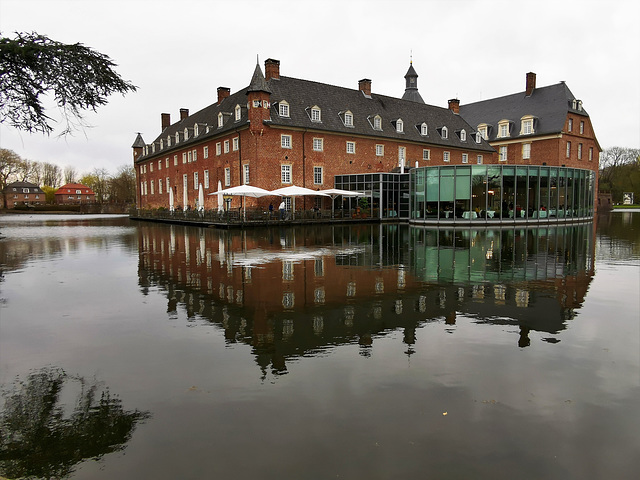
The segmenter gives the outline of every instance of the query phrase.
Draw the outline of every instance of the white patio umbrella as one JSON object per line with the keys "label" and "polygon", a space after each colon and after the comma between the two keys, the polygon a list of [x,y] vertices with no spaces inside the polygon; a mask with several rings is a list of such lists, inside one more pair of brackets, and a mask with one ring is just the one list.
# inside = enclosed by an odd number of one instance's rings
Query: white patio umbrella
{"label": "white patio umbrella", "polygon": [[217,198],[218,212],[220,212],[224,210],[224,206],[223,194],[218,192],[222,190],[221,182],[222,181],[218,180],[217,189],[218,190]]}
{"label": "white patio umbrella", "polygon": [[203,188],[201,183],[199,184],[198,193],[198,211],[203,212],[204,210],[204,193]]}
{"label": "white patio umbrella", "polygon": [[169,188],[169,208],[170,212],[173,212],[174,210],[174,199],[173,188]]}
{"label": "white patio umbrella", "polygon": [[293,213],[295,216],[295,196],[330,196],[327,194],[323,193],[308,188],[292,185],[287,187],[283,187],[275,190],[270,193],[280,196],[287,196],[293,197]]}
{"label": "white patio umbrella", "polygon": [[335,199],[339,196],[346,197],[363,197],[366,195],[361,192],[344,190],[340,189],[333,188],[331,189],[327,189],[319,191],[330,196],[332,200],[332,218],[334,215],[334,203]]}
{"label": "white patio umbrella", "polygon": [[250,197],[257,198],[270,195],[274,195],[274,193],[264,189],[257,187],[249,185],[241,185],[234,187],[232,187],[214,192],[209,195],[220,195],[243,196],[243,217],[246,217],[246,203],[244,197]]}

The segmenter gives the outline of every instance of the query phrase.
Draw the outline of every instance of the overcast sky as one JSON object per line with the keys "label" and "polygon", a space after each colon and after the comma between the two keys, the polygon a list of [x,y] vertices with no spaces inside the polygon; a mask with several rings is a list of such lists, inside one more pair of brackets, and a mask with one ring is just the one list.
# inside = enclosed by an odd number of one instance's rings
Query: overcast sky
{"label": "overcast sky", "polygon": [[118,167],[132,162],[131,146],[138,131],[148,143],[160,134],[160,113],[170,113],[172,122],[178,121],[180,107],[195,112],[215,102],[219,85],[238,91],[249,84],[258,56],[262,69],[267,58],[281,60],[280,74],[355,89],[360,78],[372,78],[372,93],[400,97],[404,93],[406,72],[412,55],[420,93],[426,103],[446,108],[448,98],[459,98],[462,104],[523,91],[526,72],[536,72],[538,88],[564,81],[590,115],[601,147],[640,147],[640,3],[636,0],[422,0],[348,0],[332,1],[283,0],[171,1],[157,0],[0,0],[0,32],[13,38],[13,32],[36,32],[65,43],[80,42],[108,55],[118,65],[117,72],[140,88],[134,94],[111,96],[107,105],[85,117],[91,127],[64,138],[23,133],[0,124],[0,147],[13,150],[23,158],[75,167],[80,174],[101,167],[114,174]]}

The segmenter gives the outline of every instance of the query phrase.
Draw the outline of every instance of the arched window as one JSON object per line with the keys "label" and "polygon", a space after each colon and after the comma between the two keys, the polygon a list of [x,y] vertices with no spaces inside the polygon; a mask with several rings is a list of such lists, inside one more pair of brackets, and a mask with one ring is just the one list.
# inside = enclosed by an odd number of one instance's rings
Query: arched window
{"label": "arched window", "polygon": [[448,128],[445,126],[443,126],[441,130],[441,137],[444,139],[448,139]]}
{"label": "arched window", "polygon": [[217,123],[218,128],[220,128],[222,127],[224,122],[223,115],[221,112],[218,114]]}
{"label": "arched window", "polygon": [[428,134],[428,128],[427,124],[423,122],[420,127],[420,134],[423,136],[427,136]]}
{"label": "arched window", "polygon": [[396,122],[396,131],[399,133],[403,133],[404,130],[403,121],[402,119],[398,119]]}
{"label": "arched window", "polygon": [[241,107],[238,103],[235,108],[235,121],[239,121],[241,118]]}

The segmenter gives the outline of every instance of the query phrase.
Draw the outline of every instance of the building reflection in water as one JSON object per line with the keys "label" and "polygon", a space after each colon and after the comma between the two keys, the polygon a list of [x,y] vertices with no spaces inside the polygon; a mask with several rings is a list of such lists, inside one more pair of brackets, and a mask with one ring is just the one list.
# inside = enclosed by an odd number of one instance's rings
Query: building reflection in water
{"label": "building reflection in water", "polygon": [[264,377],[270,368],[275,375],[287,373],[287,360],[304,355],[314,355],[340,344],[359,344],[362,355],[370,355],[377,337],[401,330],[408,355],[413,353],[418,328],[427,323],[440,322],[445,329],[453,329],[460,315],[477,323],[518,327],[520,333],[513,345],[529,346],[529,331],[549,332],[546,342],[559,342],[558,335],[581,307],[594,271],[594,224],[564,225],[546,228],[482,230],[417,228],[404,225],[315,226],[238,231],[146,224],[139,224],[139,282],[144,293],[151,287],[159,288],[167,298],[169,316],[177,317],[178,308],[185,307],[189,323],[211,322],[223,328],[227,343],[242,342],[251,345]]}

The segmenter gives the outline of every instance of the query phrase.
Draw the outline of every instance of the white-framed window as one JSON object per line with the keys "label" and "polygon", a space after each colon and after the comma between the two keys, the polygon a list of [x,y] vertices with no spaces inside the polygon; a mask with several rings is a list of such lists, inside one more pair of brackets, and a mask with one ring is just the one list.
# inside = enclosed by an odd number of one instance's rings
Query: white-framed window
{"label": "white-framed window", "polygon": [[170,189],[170,177],[166,177],[165,181],[166,187],[166,192],[168,193]]}
{"label": "white-framed window", "polygon": [[159,171],[162,170],[162,160],[158,160],[158,169]]}
{"label": "white-framed window", "polygon": [[507,161],[507,158],[508,150],[507,146],[500,146],[499,149],[499,161]]}
{"label": "white-framed window", "polygon": [[444,139],[448,139],[448,128],[445,126],[443,126],[441,130],[441,137]]}
{"label": "white-framed window", "polygon": [[187,127],[185,127],[184,132],[184,137],[185,141],[188,140],[189,136],[189,132]]}
{"label": "white-framed window", "polygon": [[155,141],[152,145],[151,143],[152,151],[152,153],[155,153],[155,148],[156,146]]}
{"label": "white-framed window", "polygon": [[162,139],[160,139],[160,150],[163,150],[164,146],[164,140]]}
{"label": "white-framed window", "polygon": [[167,146],[170,147],[172,142],[172,138],[169,134],[167,137]]}
{"label": "white-framed window", "polygon": [[221,142],[217,142],[216,145],[216,155],[221,155],[222,151],[222,146]]}
{"label": "white-framed window", "polygon": [[197,160],[197,149],[194,149],[192,152],[193,161],[196,162]]}
{"label": "white-framed window", "polygon": [[403,133],[404,131],[404,127],[403,120],[401,119],[397,119],[396,124],[396,132],[399,133]]}
{"label": "white-framed window", "polygon": [[467,153],[463,153],[462,156],[462,163],[464,164],[468,164],[469,158],[468,160],[468,155]]}
{"label": "white-framed window", "polygon": [[235,108],[235,120],[236,122],[240,120],[241,118],[242,110],[241,112],[241,107],[238,103]]}
{"label": "white-framed window", "polygon": [[523,118],[521,122],[522,123],[521,128],[521,134],[524,135],[531,135],[533,132],[533,119],[531,118]]}
{"label": "white-framed window", "polygon": [[204,183],[203,187],[206,189],[210,188],[209,187],[209,172],[208,170],[204,170]]}
{"label": "white-framed window", "polygon": [[443,162],[450,162],[450,152],[448,151],[444,151],[443,154]]}
{"label": "white-framed window", "polygon": [[223,114],[220,112],[218,115],[217,120],[217,124],[218,128],[221,128],[223,125],[224,121]]}
{"label": "white-framed window", "polygon": [[209,157],[209,151],[208,146],[204,146],[203,149],[203,158],[205,158],[205,159]]}
{"label": "white-framed window", "polygon": [[585,123],[584,121],[580,121],[579,128],[579,132],[580,134],[584,134],[584,129]]}
{"label": "white-framed window", "polygon": [[282,134],[281,137],[281,147],[284,148],[291,149],[292,147],[292,136],[287,134]]}
{"label": "white-framed window", "polygon": [[197,137],[199,134],[199,128],[197,123],[195,123],[193,128],[194,132],[194,137]]}
{"label": "white-framed window", "polygon": [[[156,181],[152,180],[150,182],[150,189],[151,195],[154,195],[154,190],[155,182]],[[77,197],[80,199],[81,199],[81,196]]]}
{"label": "white-framed window", "polygon": [[373,125],[375,130],[377,130],[381,131],[382,129],[382,118],[378,115],[377,114],[374,118],[374,120]]}
{"label": "white-framed window", "polygon": [[185,164],[187,163],[187,154],[188,153],[184,152],[182,154],[182,161],[183,159],[182,163]]}
{"label": "white-framed window", "polygon": [[477,164],[479,165],[483,164],[483,155],[477,155]]}
{"label": "white-framed window", "polygon": [[289,105],[286,101],[283,101],[279,102],[279,116],[282,117],[287,117],[287,119],[290,115],[289,110]]}
{"label": "white-framed window", "polygon": [[244,164],[243,167],[243,183],[245,184],[249,184],[250,182],[250,168],[249,164]]}
{"label": "white-framed window", "polygon": [[258,108],[260,107],[262,102],[258,99],[254,99],[252,103],[253,103],[253,108]]}
{"label": "white-framed window", "polygon": [[376,144],[376,156],[384,156],[384,145],[382,144]]}
{"label": "white-framed window", "polygon": [[178,164],[178,155],[174,155],[174,166],[177,166]]}
{"label": "white-framed window", "polygon": [[[144,183],[144,194],[145,196],[148,195],[148,183],[146,180]],[[73,196],[72,196],[69,198],[73,198]]]}
{"label": "white-framed window", "polygon": [[479,144],[482,140],[482,134],[480,132],[476,132],[475,137],[475,142]]}
{"label": "white-framed window", "polygon": [[406,159],[406,147],[402,146],[398,148],[398,165],[400,166],[405,165]]}
{"label": "white-framed window", "polygon": [[319,107],[315,106],[311,108],[311,120],[314,122],[321,122],[321,111]]}
{"label": "white-framed window", "polygon": [[187,154],[187,158],[188,158],[187,162],[190,163],[192,162],[192,151],[188,151]]}
{"label": "white-framed window", "polygon": [[347,141],[346,144],[346,153],[351,154],[355,154],[355,149],[356,145],[355,142],[351,141]]}
{"label": "white-framed window", "polygon": [[588,160],[591,161],[593,160],[593,147],[590,147],[588,153]]}
{"label": "white-framed window", "polygon": [[314,136],[313,141],[313,150],[316,151],[323,151],[323,138],[315,138]]}
{"label": "white-framed window", "polygon": [[460,140],[464,142],[466,142],[467,139],[466,130],[465,131],[464,129],[460,131]]}
{"label": "white-framed window", "polygon": [[485,141],[489,140],[488,139],[488,125],[484,124],[482,124],[478,126],[478,132]]}
{"label": "white-framed window", "polygon": [[225,140],[223,144],[223,150],[225,154],[228,153],[229,153],[230,148],[230,144],[229,140]]}
{"label": "white-framed window", "polygon": [[582,147],[583,147],[582,143],[578,143],[577,153],[578,159],[579,160],[583,159],[582,158]]}
{"label": "white-framed window", "polygon": [[531,157],[531,145],[530,143],[526,143],[522,145],[522,158],[525,159],[530,159]]}
{"label": "white-framed window", "polygon": [[149,165],[150,169],[150,172],[153,172],[153,164],[151,161]]}
{"label": "white-framed window", "polygon": [[224,176],[225,186],[230,186],[231,182],[231,178],[230,167],[226,167],[224,171]]}
{"label": "white-framed window", "polygon": [[[188,189],[188,176],[187,174],[183,174],[183,191],[185,191],[185,193]],[[184,205],[183,208],[186,208],[186,205]]]}
{"label": "white-framed window", "polygon": [[428,161],[430,160],[430,150],[428,149],[423,149],[423,160]]}
{"label": "white-framed window", "polygon": [[569,140],[566,145],[566,158],[570,158],[571,154],[571,143]]}
{"label": "white-framed window", "polygon": [[346,111],[344,114],[344,122],[345,126],[349,127],[353,127],[354,126],[354,122],[353,115],[351,111]]}
{"label": "white-framed window", "polygon": [[175,135],[175,143],[178,144],[179,142],[179,132],[176,132]]}
{"label": "white-framed window", "polygon": [[292,183],[291,178],[291,165],[281,165],[281,183],[290,184]]}
{"label": "white-framed window", "polygon": [[571,118],[568,119],[568,124],[567,128],[568,132],[571,132],[573,127],[573,119]]}
{"label": "white-framed window", "polygon": [[239,137],[234,137],[233,140],[233,146],[232,144],[233,151],[238,151],[239,149]]}
{"label": "white-framed window", "polygon": [[319,185],[323,184],[323,167],[319,166],[315,166],[313,170],[314,174],[314,183],[315,185]]}
{"label": "white-framed window", "polygon": [[509,137],[509,122],[507,121],[501,121],[498,126],[499,138],[504,138]]}
{"label": "white-framed window", "polygon": [[198,188],[198,172],[193,172],[193,181],[194,189],[197,190]]}
{"label": "white-framed window", "polygon": [[165,162],[165,168],[168,169],[169,167],[169,157],[166,157]]}
{"label": "white-framed window", "polygon": [[427,124],[423,122],[420,127],[420,134],[423,136],[427,136],[428,134],[428,128]]}

